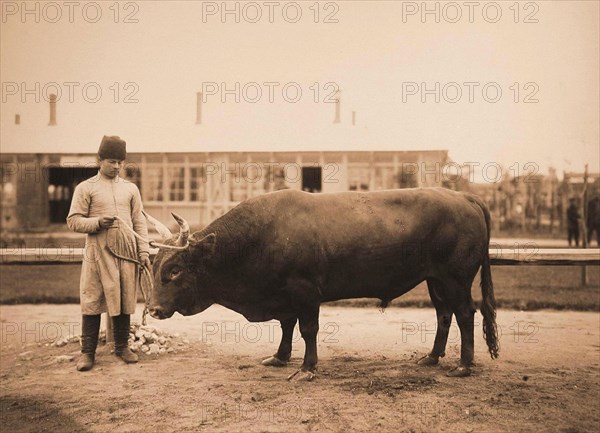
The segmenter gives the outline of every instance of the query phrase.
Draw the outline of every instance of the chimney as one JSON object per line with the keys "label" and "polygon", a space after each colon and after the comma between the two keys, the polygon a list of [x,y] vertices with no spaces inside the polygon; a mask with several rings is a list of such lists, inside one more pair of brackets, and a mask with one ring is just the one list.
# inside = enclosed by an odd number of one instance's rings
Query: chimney
{"label": "chimney", "polygon": [[340,117],[340,102],[341,98],[340,94],[341,92],[339,89],[336,93],[335,100],[335,117],[333,122],[334,124],[339,123],[341,122]]}
{"label": "chimney", "polygon": [[49,126],[53,126],[57,124],[56,119],[56,107],[57,97],[54,93],[49,96],[50,110],[50,115]]}
{"label": "chimney", "polygon": [[20,114],[15,114],[15,125],[20,125]]}
{"label": "chimney", "polygon": [[201,116],[202,114],[202,109],[201,111],[202,105],[202,92],[197,92],[197,103],[196,122],[194,122],[198,125],[200,125],[202,122]]}

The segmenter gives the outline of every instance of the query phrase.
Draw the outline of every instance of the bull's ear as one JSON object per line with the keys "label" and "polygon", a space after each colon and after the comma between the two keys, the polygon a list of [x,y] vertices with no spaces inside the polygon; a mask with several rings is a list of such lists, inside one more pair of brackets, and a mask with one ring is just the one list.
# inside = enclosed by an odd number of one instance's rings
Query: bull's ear
{"label": "bull's ear", "polygon": [[215,253],[217,237],[215,233],[211,233],[199,239],[194,235],[189,238],[190,246],[194,251],[195,253],[199,253],[203,256],[211,256]]}

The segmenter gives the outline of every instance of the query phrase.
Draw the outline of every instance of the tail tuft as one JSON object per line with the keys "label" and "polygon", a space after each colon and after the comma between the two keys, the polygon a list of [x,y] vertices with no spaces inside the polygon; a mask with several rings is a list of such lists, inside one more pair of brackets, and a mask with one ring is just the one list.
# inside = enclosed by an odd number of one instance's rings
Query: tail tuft
{"label": "tail tuft", "polygon": [[494,294],[489,261],[489,254],[486,250],[486,254],[481,270],[481,283],[482,297],[481,312],[483,316],[483,330],[487,346],[492,359],[496,359],[499,356],[498,333],[496,321],[496,304]]}
{"label": "tail tuft", "polygon": [[496,321],[496,304],[492,279],[489,254],[489,249],[491,226],[491,219],[489,211],[486,205],[477,197],[476,201],[481,208],[484,214],[487,230],[487,240],[483,254],[483,258],[481,268],[481,285],[482,297],[481,312],[483,316],[483,330],[487,346],[492,359],[496,359],[499,355],[498,332]]}

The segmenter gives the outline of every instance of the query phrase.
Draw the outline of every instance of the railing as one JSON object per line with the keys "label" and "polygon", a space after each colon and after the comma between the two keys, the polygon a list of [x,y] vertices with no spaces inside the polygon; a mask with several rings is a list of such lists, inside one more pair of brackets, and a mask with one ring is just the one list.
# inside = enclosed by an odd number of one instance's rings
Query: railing
{"label": "railing", "polygon": [[[600,248],[576,249],[539,249],[532,244],[512,248],[490,246],[489,252],[492,265],[511,265],[580,266],[595,266],[600,265]],[[82,262],[85,253],[83,248],[8,248],[0,249],[0,264],[45,264],[78,263]],[[155,255],[158,250],[151,250],[151,255]]]}
{"label": "railing", "polygon": [[528,248],[506,248],[500,249],[490,248],[490,260],[492,265],[514,265],[559,266],[589,266],[600,265],[600,248],[578,249],[538,249],[534,247]]}

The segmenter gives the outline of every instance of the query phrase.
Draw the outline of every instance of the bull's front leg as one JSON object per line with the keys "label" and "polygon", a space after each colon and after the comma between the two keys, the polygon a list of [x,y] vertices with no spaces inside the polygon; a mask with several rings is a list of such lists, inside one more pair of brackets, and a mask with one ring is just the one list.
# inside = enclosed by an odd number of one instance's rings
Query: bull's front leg
{"label": "bull's front leg", "polygon": [[297,317],[292,318],[280,321],[282,332],[282,338],[277,353],[270,357],[262,361],[262,365],[269,366],[282,367],[286,366],[291,356],[292,344],[292,340],[294,328],[297,322]]}
{"label": "bull's front leg", "polygon": [[310,381],[316,376],[317,364],[317,336],[319,325],[318,321],[319,313],[319,303],[306,309],[299,317],[299,322],[301,335],[305,342],[306,349],[303,363],[300,369],[288,377],[288,380],[294,379],[300,381]]}

